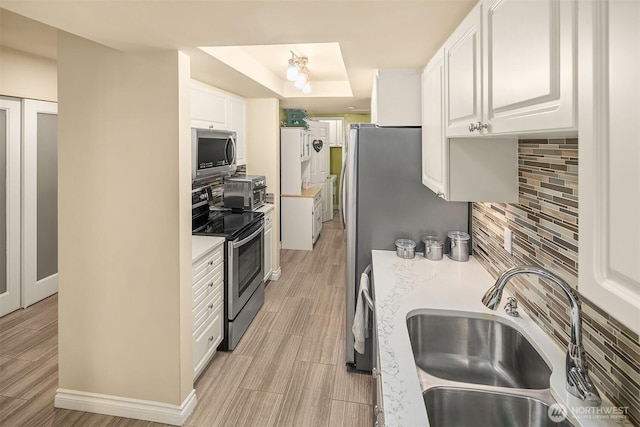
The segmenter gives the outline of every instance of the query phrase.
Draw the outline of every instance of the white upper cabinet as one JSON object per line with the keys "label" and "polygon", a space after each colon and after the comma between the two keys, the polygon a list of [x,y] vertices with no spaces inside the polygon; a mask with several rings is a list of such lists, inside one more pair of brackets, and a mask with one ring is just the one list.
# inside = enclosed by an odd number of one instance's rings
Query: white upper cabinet
{"label": "white upper cabinet", "polygon": [[576,41],[575,2],[558,0],[491,0],[484,3],[483,19],[484,61],[484,116],[482,122],[488,125],[486,132],[495,134],[546,131],[576,131],[576,106]]}
{"label": "white upper cabinet", "polygon": [[192,82],[191,89],[191,111],[192,127],[206,129],[217,129],[228,130],[227,103],[227,97],[225,94],[218,92],[207,86],[196,82]]}
{"label": "white upper cabinet", "polygon": [[442,48],[426,66],[422,75],[422,109],[423,115],[422,138],[422,183],[446,201],[470,201],[518,202],[518,147],[516,138],[495,137],[486,137],[473,139],[465,138],[446,138],[444,131],[444,122],[443,113],[445,105],[444,99],[445,59]]}
{"label": "white upper cabinet", "polygon": [[580,6],[579,63],[580,67],[579,164],[580,186],[579,292],[636,333],[640,333],[640,215],[640,146],[637,139],[640,134],[640,26],[640,1],[603,0],[598,2],[583,2]]}
{"label": "white upper cabinet", "polygon": [[421,126],[421,98],[420,94],[421,74],[421,69],[379,69],[374,79],[371,100],[371,122],[383,126]]}
{"label": "white upper cabinet", "polygon": [[344,133],[344,118],[334,118],[316,117],[314,119],[320,122],[327,123],[329,126],[327,137],[328,142],[329,146],[334,147],[342,147],[343,143]]}
{"label": "white upper cabinet", "polygon": [[236,163],[238,166],[247,164],[246,153],[246,103],[244,99],[233,96],[198,81],[191,81],[191,126],[195,128],[206,129],[216,129],[234,131],[236,132]]}
{"label": "white upper cabinet", "polygon": [[485,0],[474,8],[444,44],[445,56],[445,119],[447,136],[508,135],[525,135],[546,132],[568,133],[575,134],[577,129],[576,50],[576,2],[559,0]]}
{"label": "white upper cabinet", "polygon": [[444,52],[441,48],[425,68],[422,75],[422,112],[423,116],[422,135],[422,183],[439,195],[444,194],[446,185],[448,163],[446,157],[444,127],[443,109],[444,105]]}
{"label": "white upper cabinet", "polygon": [[246,104],[244,100],[232,97],[229,97],[228,101],[229,119],[229,130],[236,131],[236,162],[238,166],[247,164],[246,153]]}
{"label": "white upper cabinet", "polygon": [[482,57],[481,52],[481,5],[477,5],[468,15],[444,44],[444,53],[446,64],[445,71],[446,115],[446,136],[464,136],[469,135],[469,123],[476,123],[482,119],[481,90]]}

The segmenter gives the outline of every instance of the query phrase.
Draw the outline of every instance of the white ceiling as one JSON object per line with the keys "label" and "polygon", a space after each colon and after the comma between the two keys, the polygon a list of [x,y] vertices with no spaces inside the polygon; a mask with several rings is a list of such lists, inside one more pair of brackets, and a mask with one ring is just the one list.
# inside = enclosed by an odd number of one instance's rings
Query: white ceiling
{"label": "white ceiling", "polygon": [[[0,7],[48,25],[120,50],[176,49],[185,51],[192,57],[192,77],[245,97],[279,97],[283,108],[303,108],[316,113],[348,113],[347,107],[368,108],[373,75],[378,68],[421,68],[478,0],[327,0],[323,1],[303,0],[272,1],[268,0],[131,0],[127,1],[89,0],[46,1],[26,0],[0,0]],[[338,43],[353,97],[321,97],[287,98],[255,81],[223,62],[199,50],[198,46],[238,46],[254,57],[261,57],[252,46],[261,45],[283,45],[292,47],[318,43]],[[55,58],[55,41],[51,42],[53,29],[45,27],[39,32],[36,24],[11,14],[3,13],[0,45]],[[312,79],[332,79],[330,70],[314,73],[315,61],[309,52]],[[267,69],[276,69],[275,56],[272,61],[261,59]],[[282,66],[282,74],[286,67],[286,61]]]}

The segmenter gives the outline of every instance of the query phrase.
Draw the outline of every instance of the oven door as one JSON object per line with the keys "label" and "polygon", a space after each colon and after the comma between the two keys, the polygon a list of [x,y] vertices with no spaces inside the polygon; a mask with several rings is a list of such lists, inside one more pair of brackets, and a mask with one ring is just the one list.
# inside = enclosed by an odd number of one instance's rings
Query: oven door
{"label": "oven door", "polygon": [[260,220],[237,238],[227,243],[228,281],[228,292],[227,296],[228,300],[228,319],[233,321],[263,280],[264,274],[264,221]]}
{"label": "oven door", "polygon": [[266,187],[259,187],[252,190],[252,197],[250,209],[253,210],[260,207],[264,205],[266,198]]}

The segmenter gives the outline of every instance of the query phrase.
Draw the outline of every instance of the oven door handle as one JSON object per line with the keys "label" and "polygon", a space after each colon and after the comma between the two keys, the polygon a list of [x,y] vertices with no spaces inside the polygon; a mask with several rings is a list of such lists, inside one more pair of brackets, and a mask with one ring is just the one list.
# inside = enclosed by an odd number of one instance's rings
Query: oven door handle
{"label": "oven door handle", "polygon": [[244,245],[250,241],[254,238],[264,230],[264,223],[262,223],[262,225],[254,232],[249,236],[242,240],[237,242],[233,242],[232,245],[233,249],[236,249]]}

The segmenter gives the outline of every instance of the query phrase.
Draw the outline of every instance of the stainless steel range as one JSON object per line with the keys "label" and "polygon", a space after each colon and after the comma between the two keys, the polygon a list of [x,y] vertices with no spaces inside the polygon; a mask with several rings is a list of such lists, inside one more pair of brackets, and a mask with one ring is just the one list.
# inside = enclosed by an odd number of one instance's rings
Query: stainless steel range
{"label": "stainless steel range", "polygon": [[264,302],[264,252],[264,215],[259,212],[236,210],[226,210],[210,211],[208,201],[211,195],[206,186],[192,191],[192,234],[217,236],[225,238],[225,321],[225,336],[220,346],[221,350],[233,350]]}

